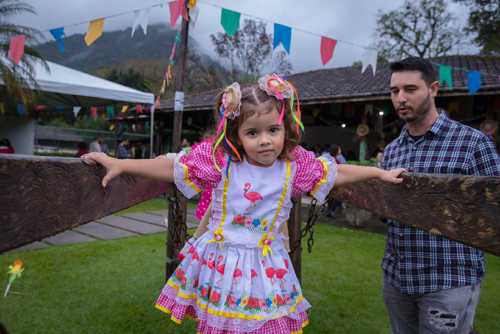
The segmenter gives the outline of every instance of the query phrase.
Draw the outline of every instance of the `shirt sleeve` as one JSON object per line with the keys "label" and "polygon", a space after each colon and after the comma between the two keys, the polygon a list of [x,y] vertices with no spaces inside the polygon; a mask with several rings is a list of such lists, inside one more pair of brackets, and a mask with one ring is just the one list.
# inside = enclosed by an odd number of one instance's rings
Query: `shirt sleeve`
{"label": "shirt sleeve", "polygon": [[309,192],[317,199],[321,201],[325,199],[333,187],[337,174],[337,165],[335,161],[327,156],[315,157],[314,153],[306,150],[300,146],[297,146],[293,153],[296,158],[296,172],[292,187],[292,196],[297,196]]}
{"label": "shirt sleeve", "polygon": [[492,141],[486,136],[482,136],[479,141],[475,147],[470,164],[470,168],[472,169],[472,175],[485,176],[500,176],[500,157],[497,152]]}
{"label": "shirt sleeve", "polygon": [[[187,154],[180,152],[176,157],[174,164],[174,182],[178,189],[189,199],[206,187],[216,187],[221,180],[221,173],[216,168],[213,161],[212,152],[212,144],[209,142],[204,142],[193,149]],[[218,155],[216,155],[217,163],[221,168],[224,168],[224,160]]]}

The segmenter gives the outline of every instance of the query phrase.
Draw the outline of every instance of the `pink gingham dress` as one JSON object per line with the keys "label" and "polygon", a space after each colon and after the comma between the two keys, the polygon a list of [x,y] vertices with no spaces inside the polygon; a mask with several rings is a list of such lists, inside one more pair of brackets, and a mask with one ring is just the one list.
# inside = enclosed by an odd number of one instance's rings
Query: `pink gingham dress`
{"label": "pink gingham dress", "polygon": [[[337,173],[336,162],[331,159],[323,158],[315,159],[314,154],[298,146],[293,152],[297,160],[291,161],[276,160],[272,166],[265,168],[252,165],[245,161],[231,164],[228,170],[217,171],[212,161],[212,143],[202,143],[186,155],[179,154],[174,166],[174,180],[178,188],[189,198],[207,186],[213,187],[213,206],[207,232],[197,239],[190,239],[179,254],[181,263],[166,284],[156,303],[157,308],[169,314],[174,322],[181,323],[185,316],[198,322],[198,333],[302,333],[302,328],[308,324],[307,309],[311,306],[304,297],[283,242],[284,236],[279,233],[279,226],[288,219],[292,205],[291,197],[309,192],[322,201],[333,186]],[[225,162],[218,160],[219,167]]]}

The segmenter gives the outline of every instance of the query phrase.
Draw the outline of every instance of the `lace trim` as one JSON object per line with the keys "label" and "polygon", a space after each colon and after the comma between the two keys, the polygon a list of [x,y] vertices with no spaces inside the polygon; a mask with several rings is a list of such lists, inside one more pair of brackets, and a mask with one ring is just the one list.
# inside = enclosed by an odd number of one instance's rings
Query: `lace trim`
{"label": "lace trim", "polygon": [[324,200],[331,190],[337,177],[338,171],[336,162],[332,158],[325,156],[316,159],[323,163],[324,169],[324,173],[323,177],[317,184],[314,189],[311,193],[317,200],[322,201]]}
{"label": "lace trim", "polygon": [[176,157],[174,163],[174,182],[178,189],[188,198],[192,197],[201,191],[189,178],[189,172],[187,166],[181,163],[180,160],[185,154],[185,152],[180,152]]}

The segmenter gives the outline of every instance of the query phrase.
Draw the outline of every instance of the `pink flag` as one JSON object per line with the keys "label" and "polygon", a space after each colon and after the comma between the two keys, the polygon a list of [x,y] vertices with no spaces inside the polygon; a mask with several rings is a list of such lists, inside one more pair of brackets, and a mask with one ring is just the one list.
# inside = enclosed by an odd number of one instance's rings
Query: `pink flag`
{"label": "pink flag", "polygon": [[90,112],[91,116],[95,119],[97,118],[97,107],[93,106],[95,107],[91,107],[90,109]]}
{"label": "pink flag", "polygon": [[24,53],[24,47],[25,35],[19,35],[11,38],[10,41],[9,54],[16,64],[16,66],[19,62]]}
{"label": "pink flag", "polygon": [[337,40],[328,38],[326,37],[321,37],[321,45],[320,49],[323,66],[331,60],[333,53],[337,43]]}
{"label": "pink flag", "polygon": [[188,16],[187,11],[184,0],[177,0],[169,3],[170,16],[170,20],[171,28],[173,29],[180,15],[182,15],[186,21],[190,21]]}

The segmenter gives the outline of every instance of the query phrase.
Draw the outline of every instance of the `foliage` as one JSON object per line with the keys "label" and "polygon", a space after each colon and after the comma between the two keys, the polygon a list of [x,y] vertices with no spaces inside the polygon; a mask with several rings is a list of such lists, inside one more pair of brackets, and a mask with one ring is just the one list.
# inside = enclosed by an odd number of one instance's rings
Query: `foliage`
{"label": "foliage", "polygon": [[52,119],[45,125],[50,126],[56,127],[69,128],[73,126],[69,124],[66,121],[61,118],[55,118],[53,119]]}
{"label": "foliage", "polygon": [[[0,96],[1,101],[7,100],[7,95],[11,100],[13,96],[20,101],[23,105],[27,106],[35,103],[38,93],[28,88],[29,86],[39,89],[34,76],[34,67],[35,63],[40,62],[44,67],[48,69],[47,65],[40,54],[34,49],[30,45],[37,42],[43,36],[39,30],[32,28],[15,24],[10,22],[10,17],[23,13],[27,13],[36,14],[33,6],[21,0],[0,0],[0,50],[1,54],[0,61],[0,76],[6,88],[5,92],[6,96]],[[25,35],[25,43],[24,54],[17,66],[9,55],[10,38],[19,35]]]}
{"label": "foliage", "polygon": [[403,6],[398,9],[390,11],[386,13],[379,11],[377,21],[377,34],[378,48],[384,54],[392,58],[399,58],[403,56],[433,57],[438,56],[445,55],[460,43],[463,35],[457,27],[453,25],[455,19],[453,15],[448,11],[444,0],[425,0],[415,1],[405,0]]}
{"label": "foliage", "polygon": [[119,71],[113,68],[106,78],[106,79],[141,91],[147,92],[151,92],[152,90],[151,84],[145,79],[144,75],[136,71],[132,68],[130,68],[126,71]]}
{"label": "foliage", "polygon": [[481,52],[485,54],[500,54],[500,1],[482,0],[454,0],[454,2],[460,3],[465,5],[470,9],[468,21],[468,25],[464,29],[469,33],[475,33],[477,34],[474,39],[475,43],[482,48]]}
{"label": "foliage", "polygon": [[98,117],[95,119],[92,117],[88,118],[88,117],[84,115],[79,117],[75,120],[75,121],[72,127],[74,128],[87,129],[97,130],[108,131],[109,124],[107,120],[100,117]]}
{"label": "foliage", "polygon": [[272,62],[273,72],[283,76],[289,75],[293,72],[293,67],[288,57],[289,56],[287,52],[283,49],[277,48],[273,53],[273,57]]}
{"label": "foliage", "polygon": [[[0,256],[0,268],[5,268],[17,258],[22,258],[26,268],[22,278],[14,283],[12,289],[20,294],[10,294],[0,302],[0,320],[11,333],[195,333],[196,323],[186,319],[182,325],[173,324],[169,316],[155,309],[153,305],[165,282],[165,232],[151,235],[54,247],[33,251],[7,253]],[[313,253],[303,252],[302,271],[302,285],[305,296],[313,307],[309,310],[310,325],[304,329],[305,333],[390,333],[388,318],[382,298],[380,259],[383,255],[385,236],[377,234],[350,230],[327,225],[317,225]],[[500,296],[500,258],[487,254],[488,271],[482,283],[482,291],[476,316],[475,328],[482,333],[499,333],[500,329],[497,313]]]}
{"label": "foliage", "polygon": [[252,77],[257,77],[261,74],[260,71],[267,58],[270,54],[272,50],[272,40],[271,35],[266,33],[266,25],[263,21],[258,23],[249,19],[244,20],[243,28],[236,31],[233,36],[229,36],[225,33],[220,32],[210,35],[211,40],[215,47],[216,53],[222,58],[228,59],[231,65],[232,75],[232,80],[238,80],[237,75],[238,69],[242,71],[244,75]]}

